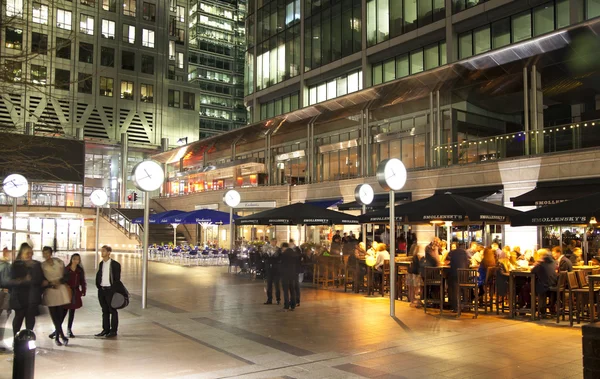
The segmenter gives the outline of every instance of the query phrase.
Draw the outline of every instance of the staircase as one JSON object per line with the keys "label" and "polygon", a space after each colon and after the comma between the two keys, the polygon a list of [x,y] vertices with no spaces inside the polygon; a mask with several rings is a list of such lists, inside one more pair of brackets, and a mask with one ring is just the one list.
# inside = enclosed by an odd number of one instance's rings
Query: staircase
{"label": "staircase", "polygon": [[[135,238],[141,245],[142,241],[143,225],[135,224],[130,221],[136,218],[143,217],[143,209],[104,208],[103,208],[101,210],[101,216],[122,232],[129,238]],[[173,243],[173,229],[171,225],[157,224],[150,224],[149,244]],[[179,244],[186,242],[185,234],[178,232],[176,236],[176,242]],[[151,209],[150,214],[160,213]]]}

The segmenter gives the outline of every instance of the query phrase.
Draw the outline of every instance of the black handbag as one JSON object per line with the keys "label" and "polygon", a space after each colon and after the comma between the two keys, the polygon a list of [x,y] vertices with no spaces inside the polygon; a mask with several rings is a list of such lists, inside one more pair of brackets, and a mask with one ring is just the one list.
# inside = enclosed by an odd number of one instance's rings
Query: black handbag
{"label": "black handbag", "polygon": [[116,309],[122,309],[128,306],[129,302],[129,297],[117,292],[115,292],[112,297],[111,302],[111,308]]}

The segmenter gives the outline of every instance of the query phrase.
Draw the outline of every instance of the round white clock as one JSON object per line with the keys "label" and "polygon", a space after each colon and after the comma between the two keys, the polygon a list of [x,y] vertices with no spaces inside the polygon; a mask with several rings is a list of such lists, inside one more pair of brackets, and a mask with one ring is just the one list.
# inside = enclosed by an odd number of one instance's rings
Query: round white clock
{"label": "round white clock", "polygon": [[223,200],[225,204],[232,208],[236,207],[240,204],[241,198],[241,197],[238,191],[234,190],[230,190],[225,193]]}
{"label": "round white clock", "polygon": [[356,187],[355,192],[355,200],[359,203],[363,205],[367,205],[371,204],[374,199],[374,191],[372,187],[368,184],[361,184]]}
{"label": "round white clock", "polygon": [[149,192],[157,190],[163,185],[165,176],[163,169],[160,164],[152,160],[146,160],[139,163],[133,168],[132,177],[134,183],[137,188],[142,191]]}
{"label": "round white clock", "polygon": [[4,179],[3,184],[3,188],[5,193],[9,196],[15,198],[23,196],[28,192],[28,183],[27,179],[23,176],[19,174],[11,174]]}
{"label": "round white clock", "polygon": [[97,189],[99,190],[95,190],[91,193],[90,198],[91,201],[95,206],[100,207],[104,206],[107,202],[108,201],[108,197],[105,191],[101,190]]}
{"label": "round white clock", "polygon": [[403,188],[407,179],[407,171],[402,161],[396,158],[390,158],[382,161],[379,165],[377,171],[377,179],[380,185],[387,191],[391,190],[396,191]]}

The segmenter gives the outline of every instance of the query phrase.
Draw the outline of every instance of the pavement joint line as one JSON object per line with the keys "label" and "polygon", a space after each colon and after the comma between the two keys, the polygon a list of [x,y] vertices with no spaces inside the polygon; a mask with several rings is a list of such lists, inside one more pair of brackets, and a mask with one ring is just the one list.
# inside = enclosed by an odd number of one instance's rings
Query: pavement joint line
{"label": "pavement joint line", "polygon": [[290,345],[284,342],[279,341],[272,338],[263,336],[225,323],[204,317],[194,318],[192,320],[235,335],[260,344],[298,357],[303,357],[316,354],[315,353],[307,350]]}
{"label": "pavement joint line", "polygon": [[251,361],[230,352],[229,352],[211,344],[207,343],[187,334],[181,332],[177,330],[164,325],[160,323],[155,321],[150,321],[154,324],[164,329],[181,336],[182,337],[197,343],[224,354],[249,365],[254,365],[255,363]]}

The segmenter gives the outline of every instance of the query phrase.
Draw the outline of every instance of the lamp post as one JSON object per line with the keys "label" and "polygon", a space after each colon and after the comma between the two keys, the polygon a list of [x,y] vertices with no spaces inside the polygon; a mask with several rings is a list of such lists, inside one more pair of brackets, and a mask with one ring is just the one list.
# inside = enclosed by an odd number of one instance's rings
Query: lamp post
{"label": "lamp post", "polygon": [[108,197],[105,191],[101,190],[95,190],[90,194],[90,199],[93,204],[96,208],[95,238],[94,251],[95,256],[94,260],[96,270],[98,267],[98,259],[99,237],[100,210],[100,207],[103,207],[107,203]]}
{"label": "lamp post", "polygon": [[146,160],[137,164],[133,169],[132,176],[134,184],[140,191],[144,192],[144,208],[143,227],[144,229],[142,247],[142,309],[147,308],[148,265],[148,251],[149,229],[149,203],[150,205],[149,193],[157,190],[163,185],[165,176],[162,166],[158,163],[152,160]]}
{"label": "lamp post", "polygon": [[390,200],[389,201],[389,212],[390,232],[389,234],[390,244],[390,317],[395,317],[395,303],[396,291],[395,289],[396,277],[395,254],[396,256],[395,235],[395,191],[402,189],[406,183],[407,177],[406,168],[400,159],[392,158],[381,161],[377,170],[377,178],[378,182],[384,190],[389,191]]}
{"label": "lamp post", "polygon": [[175,223],[172,223],[171,225],[173,228],[173,246],[177,246],[176,238],[176,234],[177,228],[179,224]]}
{"label": "lamp post", "polygon": [[28,191],[28,183],[27,179],[23,176],[19,174],[11,174],[6,177],[3,182],[3,189],[5,193],[9,196],[13,198],[13,205],[12,224],[13,228],[12,241],[12,254],[11,261],[15,262],[14,261],[15,257],[16,245],[16,235],[17,231],[16,227],[17,211],[17,199],[25,195]]}
{"label": "lamp post", "polygon": [[230,216],[229,220],[230,224],[230,254],[234,253],[233,252],[234,244],[234,234],[235,228],[234,230],[233,213],[233,209],[238,206],[241,200],[241,197],[238,191],[232,189],[226,192],[223,198],[225,204],[230,207]]}

